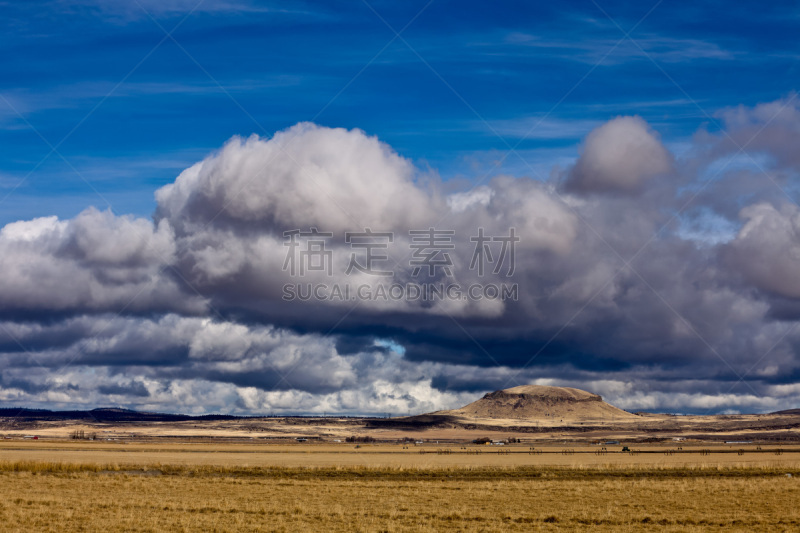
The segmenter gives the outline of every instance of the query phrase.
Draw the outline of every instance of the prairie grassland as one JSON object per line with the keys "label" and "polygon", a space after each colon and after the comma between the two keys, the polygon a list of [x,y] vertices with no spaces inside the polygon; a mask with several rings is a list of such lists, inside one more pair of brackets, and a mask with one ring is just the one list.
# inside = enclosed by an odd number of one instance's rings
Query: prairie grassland
{"label": "prairie grassland", "polygon": [[800,470],[789,479],[784,470],[725,468],[672,469],[622,468],[603,469],[547,468],[476,469],[450,468],[427,469],[335,468],[289,469],[285,468],[177,467],[158,465],[136,471],[101,465],[27,462],[0,463],[0,489],[5,496],[0,503],[0,528],[7,530],[35,529],[43,531],[84,530],[129,531],[298,531],[574,531],[796,531],[800,526]]}
{"label": "prairie grassland", "polygon": [[515,453],[475,453],[476,449],[404,449],[400,446],[303,445],[279,446],[204,443],[134,444],[5,441],[0,449],[0,530],[213,531],[300,531],[557,531],[797,531],[800,527],[800,454],[792,450],[780,455],[752,450],[740,456],[728,447],[717,447],[708,456],[697,450],[667,456],[657,447],[639,455],[578,453],[562,455],[556,448],[542,455],[530,455],[518,447]]}
{"label": "prairie grassland", "polygon": [[[792,467],[800,465],[800,446],[783,446],[781,455],[776,455],[770,447],[758,453],[755,446],[684,446],[680,453],[668,453],[676,447],[656,446],[642,446],[639,454],[620,453],[621,446],[605,454],[598,454],[598,446],[536,447],[537,453],[531,454],[527,445],[499,447],[450,445],[410,447],[385,444],[355,446],[351,444],[296,444],[292,445],[219,443],[208,442],[192,443],[111,443],[100,441],[72,441],[68,440],[34,441],[0,441],[0,460],[144,466],[156,463],[180,466],[218,465],[243,467],[375,467],[379,468],[488,467],[617,467],[640,466],[683,468],[727,466],[746,467]],[[711,455],[704,455],[702,450],[709,450]],[[742,455],[737,454],[740,448],[744,450]],[[563,454],[563,449],[574,453]]]}

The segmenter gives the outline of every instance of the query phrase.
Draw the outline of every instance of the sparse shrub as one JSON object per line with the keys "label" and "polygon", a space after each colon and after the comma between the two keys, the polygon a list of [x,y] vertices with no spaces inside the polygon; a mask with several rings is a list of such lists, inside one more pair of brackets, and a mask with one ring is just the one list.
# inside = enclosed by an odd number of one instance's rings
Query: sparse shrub
{"label": "sparse shrub", "polygon": [[345,439],[346,442],[351,443],[372,443],[376,442],[376,438],[369,436],[363,436],[359,437],[355,436],[350,436]]}

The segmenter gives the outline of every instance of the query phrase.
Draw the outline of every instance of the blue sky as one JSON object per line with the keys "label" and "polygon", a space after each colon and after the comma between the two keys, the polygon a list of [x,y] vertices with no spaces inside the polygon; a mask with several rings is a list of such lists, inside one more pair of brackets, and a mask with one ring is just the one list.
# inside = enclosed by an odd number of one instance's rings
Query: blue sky
{"label": "blue sky", "polygon": [[[795,3],[764,3],[756,9],[726,2],[572,2],[555,5],[533,2],[491,4],[462,2],[266,2],[191,0],[172,2],[3,2],[0,122],[0,223],[54,214],[68,219],[89,205],[145,216],[154,210],[153,191],[234,135],[268,135],[306,119],[330,127],[360,128],[382,140],[423,168],[429,166],[443,176],[469,179],[500,172],[546,178],[553,164],[567,165],[577,155],[577,143],[593,127],[619,114],[641,114],[661,135],[667,145],[677,146],[700,127],[716,130],[715,111],[726,107],[775,100],[791,91],[800,72],[796,32],[800,11]],[[511,145],[518,151],[496,166]]]}
{"label": "blue sky", "polygon": [[[625,408],[682,412],[767,411],[800,406],[800,128],[799,6],[796,2],[742,3],[699,1],[449,2],[445,0],[260,3],[244,0],[105,0],[0,2],[0,398],[0,404],[68,407],[105,405],[192,412],[423,412],[461,405],[488,391],[529,383],[575,386],[596,392]],[[398,238],[390,259],[401,265],[410,229],[449,226],[468,244],[453,251],[456,264],[470,264],[469,236],[480,227],[499,237],[516,227],[521,238],[513,277],[488,280],[518,284],[520,298],[506,301],[380,302],[284,301],[281,288],[297,281],[283,270],[286,230],[315,227],[336,233],[332,257],[343,262],[351,250],[339,237],[348,230],[392,231]],[[346,286],[362,281],[339,272],[328,277]],[[453,277],[471,283],[470,268]]]}

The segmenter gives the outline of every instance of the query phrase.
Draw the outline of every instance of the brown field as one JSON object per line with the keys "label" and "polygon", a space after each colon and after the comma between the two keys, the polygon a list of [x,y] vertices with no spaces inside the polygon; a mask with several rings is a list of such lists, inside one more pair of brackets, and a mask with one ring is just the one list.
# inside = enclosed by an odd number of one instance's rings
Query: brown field
{"label": "brown field", "polygon": [[544,467],[592,468],[623,467],[629,468],[650,467],[698,468],[739,467],[775,468],[800,466],[800,445],[762,445],[760,452],[755,445],[682,444],[680,452],[675,445],[633,445],[634,454],[621,452],[622,445],[606,446],[607,452],[602,454],[600,446],[581,446],[573,443],[555,446],[508,445],[500,447],[469,444],[426,444],[422,445],[323,443],[285,444],[193,442],[120,442],[55,440],[0,440],[0,461],[60,462],[69,464],[112,465],[128,468],[156,465],[187,466],[208,466],[247,468],[357,467],[378,468],[458,468],[491,467],[495,468]]}
{"label": "brown field", "polygon": [[597,447],[545,447],[531,455],[529,445],[513,445],[498,449],[468,445],[430,446],[323,444],[272,445],[260,443],[220,443],[207,442],[133,443],[95,441],[0,441],[0,528],[7,530],[209,531],[254,530],[287,531],[642,531],[797,531],[800,527],[800,447],[784,445],[780,456],[765,446],[685,446],[677,453],[674,446],[642,446],[639,454],[619,453],[620,445],[600,455]]}

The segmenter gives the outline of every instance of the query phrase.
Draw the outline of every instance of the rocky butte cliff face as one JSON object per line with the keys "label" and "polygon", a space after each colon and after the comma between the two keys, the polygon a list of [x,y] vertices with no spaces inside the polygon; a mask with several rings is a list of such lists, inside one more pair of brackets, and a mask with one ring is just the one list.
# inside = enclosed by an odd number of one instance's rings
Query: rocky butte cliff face
{"label": "rocky butte cliff face", "polygon": [[437,413],[469,418],[543,420],[586,421],[597,420],[609,421],[634,418],[637,416],[604,402],[601,396],[575,388],[531,385],[527,385],[497,391],[487,394],[479,400],[461,408]]}

